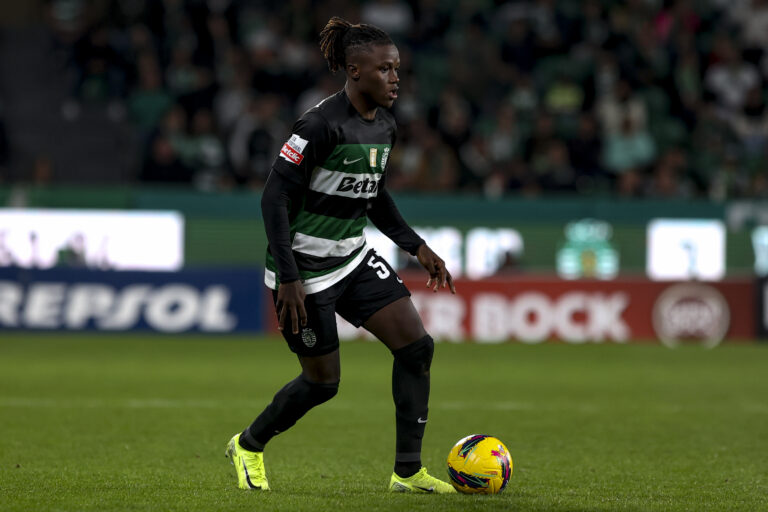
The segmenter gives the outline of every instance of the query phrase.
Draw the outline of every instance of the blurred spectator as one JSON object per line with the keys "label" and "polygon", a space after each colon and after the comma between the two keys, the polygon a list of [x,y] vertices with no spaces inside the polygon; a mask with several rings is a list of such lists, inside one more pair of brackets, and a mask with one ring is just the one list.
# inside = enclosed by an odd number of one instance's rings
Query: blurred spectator
{"label": "blurred spectator", "polygon": [[218,13],[210,13],[206,19],[207,32],[201,40],[198,49],[198,60],[203,64],[214,68],[215,80],[221,83],[225,83],[231,80],[239,65],[239,56],[233,51],[235,48],[229,22],[224,14]]}
{"label": "blurred spectator", "polygon": [[752,173],[748,197],[763,199],[768,198],[768,177],[763,169],[761,172]]}
{"label": "blurred spectator", "polygon": [[225,82],[216,95],[213,102],[213,106],[216,122],[224,134],[229,134],[238,120],[238,119],[248,107],[253,97],[249,82],[250,81],[247,69],[240,68],[236,70],[234,74],[229,81]]}
{"label": "blurred spectator", "polygon": [[541,189],[539,184],[533,175],[526,166],[522,159],[515,159],[503,168],[506,180],[506,190],[528,196],[535,196],[541,193]]}
{"label": "blurred spectator", "polygon": [[745,155],[749,158],[763,158],[768,148],[768,109],[760,87],[755,87],[747,93],[744,106],[730,117],[730,124],[735,134],[741,139]]}
{"label": "blurred spectator", "polygon": [[664,40],[658,37],[653,30],[652,23],[648,22],[643,26],[636,30],[633,39],[635,47],[635,53],[632,64],[633,70],[633,74],[644,87],[651,87],[659,83],[669,74],[670,70],[669,54],[666,47],[663,44]]}
{"label": "blurred spectator", "polygon": [[180,105],[175,104],[166,112],[163,118],[159,129],[156,135],[167,138],[171,145],[175,153],[183,165],[190,167],[194,166],[195,152],[195,145],[189,133],[188,126],[188,118],[185,110]]}
{"label": "blurred spectator", "polygon": [[172,183],[190,183],[192,180],[192,173],[190,169],[182,164],[171,143],[167,137],[161,135],[152,142],[149,153],[146,158],[140,176],[141,180],[147,182]]}
{"label": "blurred spectator", "polygon": [[187,45],[183,44],[177,44],[171,51],[171,59],[166,72],[165,82],[169,91],[173,96],[178,97],[193,92],[199,88],[198,80],[199,72],[192,60],[193,49]]}
{"label": "blurred spectator", "polygon": [[748,91],[760,85],[760,77],[756,69],[752,64],[745,62],[735,44],[728,36],[722,34],[716,39],[713,57],[715,61],[706,72],[705,81],[707,87],[719,104],[724,109],[729,112],[737,111],[743,107]]}
{"label": "blurred spectator", "polygon": [[602,144],[594,117],[588,114],[583,114],[579,119],[576,135],[568,141],[568,150],[571,164],[578,175],[576,187],[580,190],[591,190],[603,180],[603,170],[600,160],[602,152]]}
{"label": "blurred spectator", "polygon": [[584,91],[580,84],[576,83],[572,78],[563,73],[559,73],[551,85],[546,91],[543,100],[543,105],[549,111],[555,114],[566,116],[574,116],[581,110],[584,100]]}
{"label": "blurred spectator", "polygon": [[393,152],[393,167],[398,170],[391,181],[392,189],[415,191],[451,192],[457,187],[460,180],[459,165],[454,152],[445,144],[437,133],[422,122],[414,122],[410,129],[411,133],[408,139]]}
{"label": "blurred spectator", "polygon": [[411,33],[413,46],[417,50],[441,50],[443,46],[442,42],[446,33],[450,26],[451,16],[451,8],[438,0],[424,0],[420,2],[413,2],[412,5],[415,11],[415,18]]}
{"label": "blurred spectator", "polygon": [[603,46],[607,40],[610,34],[610,29],[605,17],[601,3],[597,0],[587,0],[583,2],[581,15],[583,16],[579,30],[578,40],[594,48],[599,48]]}
{"label": "blurred spectator", "polygon": [[459,150],[459,158],[463,168],[468,173],[463,177],[468,186],[476,186],[482,184],[491,173],[493,169],[493,163],[491,153],[486,138],[478,133],[473,135]]}
{"label": "blurred spectator", "polygon": [[413,11],[408,3],[400,0],[370,0],[363,4],[360,13],[361,21],[378,26],[390,34],[393,38],[397,39],[411,31],[413,24]]}
{"label": "blurred spectator", "polygon": [[627,79],[621,79],[616,84],[613,91],[602,98],[597,105],[597,114],[604,134],[609,137],[624,131],[627,121],[632,126],[634,130],[645,131],[648,117],[646,105],[635,93]]}
{"label": "blurred spectator", "polygon": [[511,85],[511,91],[506,100],[514,107],[516,112],[522,116],[529,119],[535,116],[539,105],[539,96],[537,91],[535,90],[533,82],[530,76],[525,74],[520,74],[515,76]]}
{"label": "blurred spectator", "polygon": [[745,171],[745,168],[733,153],[728,153],[725,159],[716,163],[709,178],[708,197],[713,200],[720,201],[737,197],[742,197],[748,194],[751,186],[750,177]]}
{"label": "blurred spectator", "polygon": [[514,19],[508,23],[507,30],[503,31],[503,37],[501,45],[500,56],[503,63],[512,67],[513,71],[518,72],[529,73],[533,70],[535,62],[535,47],[534,38],[528,23],[523,19]]}
{"label": "blurred spectator", "polygon": [[501,66],[501,61],[497,43],[486,36],[488,29],[487,22],[482,16],[474,15],[462,31],[463,36],[454,40],[451,45],[451,50],[448,59],[451,64],[451,76],[454,87],[461,91],[463,96],[477,106],[486,105],[489,101],[496,102],[503,95],[504,91],[499,82],[497,74]]}
{"label": "blurred spectator", "polygon": [[623,70],[627,70],[631,68],[631,64],[635,54],[634,44],[631,38],[635,26],[639,25],[644,20],[641,3],[635,2],[629,5],[625,5],[617,2],[612,2],[608,4],[609,35],[602,47],[606,55],[611,55],[611,60],[615,61],[616,65]]}
{"label": "blurred spectator", "polygon": [[231,133],[228,149],[229,158],[232,165],[236,184],[263,185],[282,144],[289,135],[289,127],[280,121],[278,114],[281,105],[279,97],[275,95],[265,95],[252,99],[245,113],[238,119]]}
{"label": "blurred spectator", "polygon": [[618,81],[620,77],[620,72],[618,64],[614,55],[606,51],[599,51],[595,59],[595,67],[593,75],[591,79],[593,83],[592,84],[593,93],[597,101],[603,100],[614,93]]}
{"label": "blurred spectator", "polygon": [[227,183],[229,175],[225,148],[215,129],[212,112],[207,109],[199,109],[192,118],[192,147],[193,163],[195,171],[195,185],[202,190],[212,190]]}
{"label": "blurred spectator", "polygon": [[86,0],[47,0],[43,2],[46,21],[49,27],[54,53],[61,62],[66,62],[71,65],[75,62],[72,58],[73,45],[81,37],[87,28],[88,16]]}
{"label": "blurred spectator", "polygon": [[753,64],[758,65],[768,49],[768,0],[745,0],[747,1],[735,2],[729,10],[731,18],[738,26],[744,49],[744,54],[747,60]]}
{"label": "blurred spectator", "polygon": [[502,168],[498,167],[494,167],[482,184],[483,195],[487,198],[492,199],[497,199],[501,197],[505,194],[507,188],[506,184],[507,178]]}
{"label": "blurred spectator", "polygon": [[664,3],[663,7],[656,15],[653,20],[653,38],[663,44],[668,44],[674,34],[687,33],[695,33],[699,28],[701,24],[701,19],[690,0],[673,0]]}
{"label": "blurred spectator", "polygon": [[529,18],[536,40],[536,57],[540,58],[561,53],[568,45],[570,33],[570,23],[555,0],[535,0],[529,4]]}
{"label": "blurred spectator", "polygon": [[74,75],[69,98],[62,107],[62,113],[66,119],[73,120],[79,116],[81,102],[97,103],[102,102],[109,102],[109,110],[111,117],[116,121],[121,120],[124,113],[121,101],[125,93],[126,83],[126,71],[118,53],[110,39],[110,33],[107,27],[103,25],[98,25],[80,38],[73,46],[72,64],[71,68]]}
{"label": "blurred spectator", "polygon": [[566,145],[559,140],[554,140],[548,144],[544,153],[535,161],[533,170],[535,171],[542,189],[559,192],[575,191],[577,182],[576,177],[576,173],[569,160],[568,151]]}
{"label": "blurred spectator", "polygon": [[299,96],[296,102],[295,116],[300,117],[305,112],[316,105],[329,96],[339,91],[342,87],[333,76],[326,74],[318,82],[315,86],[307,89]]}
{"label": "blurred spectator", "polygon": [[524,150],[524,159],[528,162],[535,168],[537,164],[537,160],[545,155],[548,150],[550,145],[556,140],[557,136],[554,119],[551,115],[544,113],[537,118],[532,132],[526,142]]}
{"label": "blurred spectator", "polygon": [[447,88],[443,93],[441,97],[440,102],[436,109],[436,125],[441,135],[447,144],[457,152],[460,147],[471,137],[471,124],[470,124],[472,112],[470,104],[459,92],[452,88]]}
{"label": "blurred spectator", "polygon": [[137,88],[130,96],[128,100],[128,109],[131,119],[145,137],[156,127],[158,122],[173,103],[173,98],[162,86],[161,70],[157,61],[151,54],[145,53],[140,56],[137,65],[139,83]]}
{"label": "blurred spectator", "polygon": [[693,192],[693,185],[686,177],[686,171],[687,161],[684,153],[678,149],[672,149],[663,155],[656,164],[653,170],[648,185],[646,193],[647,197],[664,198],[673,198],[690,197]]}
{"label": "blurred spectator", "polygon": [[731,165],[738,160],[739,140],[733,132],[729,124],[717,115],[717,109],[713,104],[703,103],[697,111],[697,122],[690,139],[692,146],[696,149],[691,156],[693,164],[692,178],[698,182],[700,189],[705,190],[710,188],[709,182],[715,178],[716,173],[725,166]]}
{"label": "blurred spectator", "polygon": [[678,48],[678,53],[673,73],[674,95],[670,98],[677,101],[679,114],[689,129],[694,129],[696,121],[696,113],[703,96],[702,71],[699,57],[695,49],[687,40],[681,38]]}
{"label": "blurred spectator", "polygon": [[[153,55],[157,55],[157,42],[147,25],[138,22],[129,26],[125,31],[126,45],[121,48],[121,54],[126,65],[137,63],[141,55],[148,54]],[[132,70],[128,69],[129,75]],[[131,78],[136,79],[133,75]]]}
{"label": "blurred spectator", "polygon": [[488,135],[490,156],[494,162],[505,162],[509,161],[519,152],[521,143],[521,136],[518,125],[517,116],[513,107],[509,104],[502,104],[499,110],[493,127],[490,134]]}
{"label": "blurred spectator", "polygon": [[[626,117],[623,122],[619,133],[609,133],[605,139],[603,158],[605,167],[619,177],[619,180],[625,179],[625,175],[630,174],[640,176],[643,167],[651,163],[655,157],[656,151],[655,144],[649,133],[634,125],[631,117]],[[631,176],[633,181],[636,176]]]}

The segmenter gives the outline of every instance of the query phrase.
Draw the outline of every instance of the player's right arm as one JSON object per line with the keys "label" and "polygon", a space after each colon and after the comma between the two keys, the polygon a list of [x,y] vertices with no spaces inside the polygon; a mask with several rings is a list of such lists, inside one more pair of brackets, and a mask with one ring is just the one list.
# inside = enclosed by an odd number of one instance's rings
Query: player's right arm
{"label": "player's right arm", "polygon": [[306,294],[301,283],[299,271],[291,247],[290,213],[302,203],[314,167],[326,159],[332,145],[330,131],[324,119],[319,114],[305,114],[294,126],[290,137],[283,146],[273,165],[262,195],[261,206],[270,252],[275,262],[279,281],[276,304],[279,330],[284,330],[286,318],[290,320],[293,334],[299,333],[299,324],[306,325],[307,317],[304,301]]}
{"label": "player's right arm", "polygon": [[290,318],[293,333],[298,333],[299,321],[302,326],[306,325],[307,315],[304,305],[305,293],[299,277],[299,273],[291,247],[289,213],[290,205],[301,198],[303,187],[289,180],[276,172],[271,172],[266,182],[261,201],[262,215],[271,253],[276,265],[279,281],[276,308],[278,316],[278,328],[284,330],[286,317]]}

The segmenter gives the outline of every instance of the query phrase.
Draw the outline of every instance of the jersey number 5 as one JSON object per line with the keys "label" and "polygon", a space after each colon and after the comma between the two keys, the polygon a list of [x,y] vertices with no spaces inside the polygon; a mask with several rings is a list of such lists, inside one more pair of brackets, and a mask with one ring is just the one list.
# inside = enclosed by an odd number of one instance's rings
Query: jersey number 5
{"label": "jersey number 5", "polygon": [[376,270],[377,275],[381,279],[385,279],[390,276],[390,272],[387,268],[383,261],[376,261],[376,256],[371,256],[367,263],[367,265]]}

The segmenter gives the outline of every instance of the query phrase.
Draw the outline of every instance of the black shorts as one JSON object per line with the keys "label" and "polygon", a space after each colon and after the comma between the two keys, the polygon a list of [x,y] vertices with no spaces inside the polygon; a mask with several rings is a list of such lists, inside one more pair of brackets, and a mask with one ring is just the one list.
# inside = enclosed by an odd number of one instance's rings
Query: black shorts
{"label": "black shorts", "polygon": [[[292,334],[291,320],[287,319],[282,333],[292,351],[301,356],[317,356],[327,354],[337,349],[339,344],[335,312],[358,328],[375,313],[387,305],[403,297],[410,296],[410,292],[391,266],[371,248],[360,264],[346,277],[329,288],[306,296],[307,326],[299,326],[299,334]],[[273,301],[277,302],[277,291],[273,290]]]}

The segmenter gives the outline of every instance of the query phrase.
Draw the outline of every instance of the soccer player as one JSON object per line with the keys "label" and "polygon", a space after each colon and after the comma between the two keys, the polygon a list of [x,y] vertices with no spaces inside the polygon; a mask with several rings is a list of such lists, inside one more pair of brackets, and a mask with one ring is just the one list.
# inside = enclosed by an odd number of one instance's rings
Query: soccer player
{"label": "soccer player", "polygon": [[453,486],[429,475],[421,463],[421,443],[428,417],[429,373],[434,347],[410,298],[410,293],[390,265],[367,245],[363,231],[368,219],[405,251],[415,256],[430,274],[426,285],[434,291],[447,286],[455,294],[455,286],[443,260],[404,222],[385,186],[385,169],[396,135],[395,121],[389,110],[398,95],[399,52],[387,33],[369,24],[353,24],[334,16],[321,32],[320,47],[332,72],[343,68],[347,78],[344,88],[301,115],[274,163],[263,192],[261,205],[269,244],[264,282],[272,291],[278,317],[278,326],[301,365],[301,374],[283,387],[250,426],[230,440],[226,451],[236,468],[239,488],[269,490],[263,459],[264,446],[276,435],[285,431],[312,408],[331,399],[337,393],[340,377],[339,341],[334,313],[372,332],[393,354],[392,392],[396,409],[396,444],[394,469],[389,486],[390,491],[418,493],[454,493]]}

